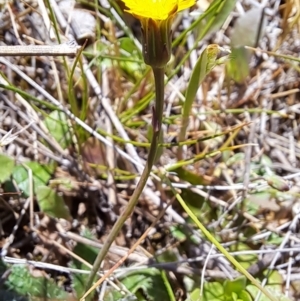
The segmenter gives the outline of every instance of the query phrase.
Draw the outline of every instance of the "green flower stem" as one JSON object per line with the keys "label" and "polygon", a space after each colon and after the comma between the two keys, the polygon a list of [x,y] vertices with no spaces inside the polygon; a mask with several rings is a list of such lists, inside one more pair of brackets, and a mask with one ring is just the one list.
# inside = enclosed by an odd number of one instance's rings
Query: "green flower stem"
{"label": "green flower stem", "polygon": [[150,148],[146,164],[136,188],[133,193],[129,201],[125,210],[120,216],[115,224],[112,229],[102,248],[98,254],[96,259],[94,263],[86,285],[86,291],[90,288],[99,269],[103,260],[108,252],[111,245],[116,238],[124,224],[133,211],[146,184],[152,169],[154,163],[156,158],[157,150],[159,146],[159,139],[161,135],[162,121],[164,101],[164,68],[153,68],[153,70],[155,81],[156,98],[155,103],[155,107],[153,110],[152,122],[153,128],[153,134]]}

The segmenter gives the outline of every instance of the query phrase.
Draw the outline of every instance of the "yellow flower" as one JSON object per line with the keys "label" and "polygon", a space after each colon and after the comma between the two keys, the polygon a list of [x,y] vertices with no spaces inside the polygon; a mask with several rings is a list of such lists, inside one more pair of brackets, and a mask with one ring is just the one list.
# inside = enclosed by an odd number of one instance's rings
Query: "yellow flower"
{"label": "yellow flower", "polygon": [[146,18],[150,18],[154,20],[165,20],[171,15],[190,7],[195,4],[195,0],[123,0],[128,9],[124,10],[134,15],[137,19]]}
{"label": "yellow flower", "polygon": [[142,28],[142,35],[143,39],[142,44],[145,63],[155,68],[162,68],[167,64],[170,59],[171,53],[171,28],[172,22],[176,13],[192,6],[195,2],[195,0],[122,0],[128,8],[124,10],[130,13],[135,17],[140,20]]}

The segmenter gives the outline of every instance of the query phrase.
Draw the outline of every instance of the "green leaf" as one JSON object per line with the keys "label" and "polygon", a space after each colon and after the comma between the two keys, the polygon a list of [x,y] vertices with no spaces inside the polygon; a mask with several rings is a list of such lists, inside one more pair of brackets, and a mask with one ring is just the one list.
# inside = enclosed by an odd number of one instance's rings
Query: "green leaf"
{"label": "green leaf", "polygon": [[268,237],[267,241],[269,245],[279,246],[283,241],[284,237],[281,235],[274,233],[273,233]]}
{"label": "green leaf", "polygon": [[[96,258],[99,250],[97,248],[81,243],[77,243],[73,251],[74,253],[88,262],[92,264]],[[72,281],[72,286],[77,295],[78,300],[83,296],[86,290],[86,285],[88,278],[88,274],[75,273],[71,275]],[[82,270],[89,270],[91,269],[81,262],[76,260],[74,260],[70,267]],[[96,238],[87,227],[79,234],[83,237],[96,240]],[[94,300],[95,290],[86,297],[86,301]]]}
{"label": "green leaf", "polygon": [[69,146],[71,142],[71,136],[69,131],[69,127],[67,123],[67,118],[65,114],[65,113],[55,110],[57,111],[53,111],[46,117],[44,122],[46,126],[51,134],[51,136],[63,147],[61,148],[65,148]]}
{"label": "green leaf", "polygon": [[9,179],[13,171],[15,163],[14,159],[11,158],[11,157],[1,154],[0,155],[0,183],[2,183]]}
{"label": "green leaf", "polygon": [[235,82],[239,83],[243,83],[246,79],[250,72],[249,65],[250,56],[251,54],[246,48],[242,46],[240,47],[236,47],[231,49],[230,61],[229,59],[226,66],[226,72],[227,76],[234,80]]}
{"label": "green leaf", "polygon": [[204,286],[203,295],[203,299],[202,297],[201,301],[221,301],[225,300],[224,297],[224,289],[222,284],[218,282],[206,282]]}
{"label": "green leaf", "polygon": [[205,180],[203,176],[192,172],[182,167],[179,167],[173,170],[173,172],[177,173],[177,176],[182,180],[187,182],[192,185],[205,185],[209,184]]}
{"label": "green leaf", "polygon": [[[129,291],[137,296],[139,300],[156,301],[158,300],[169,301],[169,296],[161,276],[160,271],[154,268],[144,269],[128,274],[121,282],[127,287]],[[146,299],[141,296],[145,295]]]}
{"label": "green leaf", "polygon": [[166,250],[156,256],[156,261],[159,263],[176,262],[176,261],[178,258],[178,254],[172,250]]}
{"label": "green leaf", "polygon": [[[241,266],[245,268],[246,269],[249,267],[253,264],[257,262],[257,255],[255,254],[242,254],[235,257],[237,259]],[[230,247],[230,251],[234,252],[239,251],[249,250],[249,247],[245,244],[241,242],[238,243]]]}
{"label": "green leaf", "polygon": [[200,301],[200,290],[201,289],[197,288],[193,290],[190,295],[188,299],[185,300],[187,301]]}
{"label": "green leaf", "polygon": [[[86,291],[86,285],[88,278],[88,274],[74,273],[71,275],[72,281],[72,286],[75,292],[78,299],[78,300],[83,296]],[[87,267],[82,264],[80,265],[78,265],[74,263],[73,263],[69,266],[72,268],[78,269],[87,270]],[[89,294],[85,299],[85,301],[90,301],[94,299],[95,291],[95,290]]]}
{"label": "green leaf", "polygon": [[186,91],[185,100],[183,104],[182,113],[182,124],[178,140],[182,142],[185,138],[187,128],[189,122],[189,118],[194,100],[200,84],[201,84],[207,75],[215,66],[217,62],[217,57],[220,51],[219,46],[215,44],[211,44],[213,45],[208,45],[206,49],[202,52],[194,68]]}
{"label": "green leaf", "polygon": [[239,298],[243,301],[252,301],[251,295],[245,290],[241,291],[239,294]]}
{"label": "green leaf", "polygon": [[[31,161],[24,163],[27,167],[27,168],[32,170],[34,188],[34,192],[37,192],[36,191],[39,186],[43,186],[47,184],[50,179],[52,174],[54,171],[54,164],[40,164],[37,162],[29,162]],[[23,166],[19,165],[14,167],[13,173],[13,177],[16,182],[17,183],[20,190],[22,190],[25,196],[29,196],[30,192],[30,188],[29,190],[30,184],[29,173],[27,169]]]}
{"label": "green leaf", "polygon": [[59,195],[53,190],[49,187],[45,186],[40,186],[36,189],[36,193],[37,201],[42,212],[43,212],[54,218],[63,218],[70,221],[71,217],[68,208],[65,204],[63,198]]}
{"label": "green leaf", "polygon": [[28,269],[25,265],[15,265],[11,267],[11,272],[9,275],[8,279],[5,283],[11,290],[21,295],[26,296],[38,297],[46,299],[67,300],[67,294],[62,288],[58,287],[56,283],[51,279],[44,277],[33,277],[30,273]]}
{"label": "green leaf", "polygon": [[183,241],[186,240],[187,236],[185,233],[183,228],[182,225],[172,225],[170,228],[170,233],[173,237],[179,241]]}
{"label": "green leaf", "polygon": [[226,162],[226,164],[229,168],[230,167],[235,164],[239,164],[244,163],[245,158],[245,154],[241,152],[234,154],[230,156]]}
{"label": "green leaf", "polygon": [[216,63],[217,58],[219,51],[219,45],[213,44],[207,46],[207,48],[203,51],[198,59],[194,68],[186,91],[185,100],[183,107],[183,116],[188,117],[198,89],[200,84],[201,84],[209,72],[212,70]]}
{"label": "green leaf", "polygon": [[[272,271],[270,274],[269,271],[264,271],[264,276],[268,278],[268,282],[266,286],[266,287],[278,300],[283,301],[291,301],[291,300],[282,294],[282,289],[283,281],[282,277],[279,273],[278,271]],[[258,288],[254,286],[250,283],[247,287],[247,290],[253,298],[255,298],[259,292]],[[264,294],[261,294],[260,299],[259,297],[258,301],[269,301],[269,297],[268,299]]]}
{"label": "green leaf", "polygon": [[224,286],[224,291],[225,295],[230,296],[231,296],[233,292],[237,294],[238,296],[239,292],[240,292],[246,288],[246,278],[242,276],[243,277],[239,277],[231,281],[227,280],[225,281]]}
{"label": "green leaf", "polygon": [[[209,215],[214,213],[211,209],[208,215],[203,216],[205,211],[206,199],[197,193],[190,189],[181,189],[181,197],[185,200],[186,204],[193,212],[197,217],[203,220],[203,217],[206,222],[212,218],[212,217]],[[189,222],[193,222],[188,218]]]}
{"label": "green leaf", "polygon": [[120,43],[120,50],[121,55],[120,66],[126,74],[130,75],[132,77],[136,80],[140,79],[142,77],[143,65],[141,56],[140,58],[140,53],[132,39],[128,37],[123,37],[125,38],[121,38],[117,41]]}
{"label": "green leaf", "polygon": [[290,190],[290,186],[289,185],[282,177],[275,175],[268,175],[264,176],[265,179],[268,183],[268,185],[277,190],[282,192]]}

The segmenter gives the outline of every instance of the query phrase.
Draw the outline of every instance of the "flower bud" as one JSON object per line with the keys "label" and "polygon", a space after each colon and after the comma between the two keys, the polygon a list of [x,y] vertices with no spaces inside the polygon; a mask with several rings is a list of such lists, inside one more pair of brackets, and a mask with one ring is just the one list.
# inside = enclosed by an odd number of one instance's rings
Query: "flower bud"
{"label": "flower bud", "polygon": [[142,40],[143,54],[145,63],[155,68],[163,68],[169,62],[171,55],[172,42],[171,39],[171,27],[173,16],[172,16],[165,20],[143,19],[141,20],[142,26]]}

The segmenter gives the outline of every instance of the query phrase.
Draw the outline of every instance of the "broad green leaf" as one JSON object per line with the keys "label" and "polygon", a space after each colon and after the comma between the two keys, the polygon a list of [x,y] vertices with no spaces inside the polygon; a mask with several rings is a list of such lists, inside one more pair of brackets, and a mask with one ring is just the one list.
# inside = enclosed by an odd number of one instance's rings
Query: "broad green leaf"
{"label": "broad green leaf", "polygon": [[52,299],[59,300],[67,300],[67,293],[52,280],[45,277],[33,277],[30,273],[28,269],[25,265],[14,265],[11,269],[9,276],[5,284],[8,287],[13,291],[19,294],[24,296],[37,297],[42,298],[46,300]]}
{"label": "broad green leaf", "polygon": [[[36,190],[39,186],[43,186],[47,184],[50,179],[52,174],[54,171],[54,164],[40,164],[37,162],[33,162],[29,161],[24,164],[25,165],[30,169],[32,170],[34,188],[34,192],[36,192]],[[29,196],[30,192],[29,190],[30,184],[29,186],[30,182],[28,171],[24,166],[20,165],[14,167],[13,173],[13,177],[16,182],[17,183],[20,190],[22,190],[25,196]]]}
{"label": "broad green leaf", "polygon": [[222,284],[218,282],[206,282],[204,286],[203,294],[203,298],[201,298],[201,301],[221,301],[225,300],[224,297],[224,289]]}
{"label": "broad green leaf", "polygon": [[130,295],[124,296],[124,294],[122,294],[111,288],[107,288],[105,293],[103,301],[139,301],[142,299],[138,299],[135,295]]}
{"label": "broad green leaf", "polygon": [[[267,272],[269,271],[265,271],[264,274],[268,279],[268,283],[265,287],[270,291],[277,300],[282,301],[292,301],[282,293],[282,289],[283,281],[282,277],[279,273],[278,271],[273,271],[270,273]],[[255,298],[259,292],[258,288],[251,284],[247,286],[247,290],[253,298]],[[261,294],[259,299],[256,300],[260,301],[269,301],[269,299],[263,294]]]}
{"label": "broad green leaf", "polygon": [[239,295],[239,291],[240,292],[246,288],[246,279],[243,275],[242,277],[239,277],[231,281],[227,280],[225,281],[224,286],[224,292],[227,296],[231,296],[231,295],[233,292]]}
{"label": "broad green leaf", "polygon": [[245,290],[241,291],[239,294],[239,298],[243,301],[252,301],[251,295]]}
{"label": "broad green leaf", "polygon": [[2,181],[2,183],[9,179],[13,172],[14,167],[15,163],[14,159],[11,158],[11,157],[1,154],[0,155],[0,184]]}
{"label": "broad green leaf", "polygon": [[[139,300],[156,301],[158,300],[169,301],[169,296],[160,273],[157,269],[152,268],[148,269],[143,269],[129,274],[121,281],[128,289],[131,293],[136,294]],[[145,295],[146,299],[141,296]],[[142,290],[143,294],[140,293]]]}
{"label": "broad green leaf", "polygon": [[63,218],[67,220],[71,219],[70,213],[68,208],[65,204],[63,198],[59,195],[53,190],[49,187],[45,186],[39,186],[36,190],[36,195],[38,204],[42,212],[43,212],[54,218]]}
{"label": "broad green leaf", "polygon": [[187,301],[200,301],[200,290],[201,289],[197,288],[193,290],[190,295],[188,299],[185,300]]}
{"label": "broad green leaf", "polygon": [[225,300],[228,301],[242,301],[238,299],[238,295],[234,292],[232,292],[230,296],[226,297],[225,295]]}
{"label": "broad green leaf", "polygon": [[69,127],[67,123],[67,118],[66,116],[63,112],[55,110],[57,111],[53,111],[46,117],[44,122],[46,126],[51,134],[51,136],[63,147],[61,148],[65,148],[69,146],[71,142],[71,136],[69,131]]}

